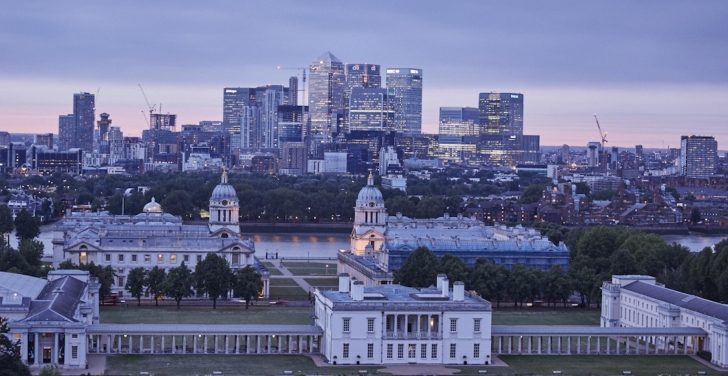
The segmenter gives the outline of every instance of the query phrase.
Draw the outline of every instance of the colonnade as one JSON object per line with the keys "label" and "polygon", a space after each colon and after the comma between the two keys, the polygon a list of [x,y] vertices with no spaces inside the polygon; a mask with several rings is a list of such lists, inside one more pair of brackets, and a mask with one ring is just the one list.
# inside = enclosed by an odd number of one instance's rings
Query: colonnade
{"label": "colonnade", "polygon": [[89,353],[101,353],[110,354],[114,353],[165,354],[291,354],[314,353],[320,351],[321,335],[255,334],[206,334],[87,334]]}
{"label": "colonnade", "polygon": [[492,353],[499,354],[524,354],[593,355],[597,354],[614,355],[679,355],[694,354],[701,349],[695,349],[694,344],[698,343],[699,336],[677,336],[673,335],[653,336],[625,335],[588,335],[570,336],[526,334],[522,335],[494,335],[492,339]]}
{"label": "colonnade", "polygon": [[[435,339],[440,338],[440,329],[441,315],[435,314],[389,314],[386,318],[387,325],[386,338],[428,338]],[[410,323],[412,324],[412,330],[407,330]]]}

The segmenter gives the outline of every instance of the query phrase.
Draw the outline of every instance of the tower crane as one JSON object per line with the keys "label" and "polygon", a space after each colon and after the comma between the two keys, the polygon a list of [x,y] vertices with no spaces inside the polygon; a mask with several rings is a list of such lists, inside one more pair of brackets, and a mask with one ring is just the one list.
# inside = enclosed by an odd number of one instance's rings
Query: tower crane
{"label": "tower crane", "polygon": [[145,94],[141,85],[142,84],[138,84],[139,87],[141,92],[142,93],[147,105],[149,108],[149,116],[148,123],[150,130],[152,126],[151,120],[152,122],[152,116],[155,110],[156,104],[152,105],[149,102]]}
{"label": "tower crane", "polygon": [[606,169],[606,163],[607,151],[605,147],[605,145],[608,141],[607,140],[607,132],[603,132],[598,121],[597,114],[594,114],[594,117],[597,124],[601,139],[601,143],[603,156],[603,161],[602,161],[604,169]]}
{"label": "tower crane", "polygon": [[[278,66],[277,69],[282,70],[300,70],[302,75],[302,79],[300,87],[297,91],[302,92],[303,92],[303,95],[301,99],[302,105],[302,107],[306,103],[305,99],[306,83],[306,72],[308,68],[304,67],[284,67]],[[297,105],[297,103],[293,104],[291,105]]]}

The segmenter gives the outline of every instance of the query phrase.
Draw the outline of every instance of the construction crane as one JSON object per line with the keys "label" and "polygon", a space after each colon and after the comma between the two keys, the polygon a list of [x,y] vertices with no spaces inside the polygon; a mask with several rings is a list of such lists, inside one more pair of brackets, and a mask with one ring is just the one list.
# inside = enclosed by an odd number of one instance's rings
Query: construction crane
{"label": "construction crane", "polygon": [[[278,66],[277,68],[280,70],[300,70],[302,75],[302,79],[300,87],[297,91],[302,92],[303,92],[303,95],[301,99],[302,105],[302,107],[306,103],[305,99],[306,83],[306,72],[308,68],[304,67],[284,67]],[[299,105],[296,103],[292,103],[292,105]]]}
{"label": "construction crane", "polygon": [[155,110],[156,104],[152,105],[149,102],[145,94],[141,85],[142,84],[138,84],[138,85],[143,96],[149,109],[149,116],[148,123],[149,129],[152,129],[152,116]]}
{"label": "construction crane", "polygon": [[606,163],[607,151],[605,145],[608,141],[607,140],[607,132],[603,132],[598,121],[597,114],[593,114],[596,121],[600,135],[601,139],[601,143],[603,156],[603,160],[602,163],[605,170],[606,168]]}

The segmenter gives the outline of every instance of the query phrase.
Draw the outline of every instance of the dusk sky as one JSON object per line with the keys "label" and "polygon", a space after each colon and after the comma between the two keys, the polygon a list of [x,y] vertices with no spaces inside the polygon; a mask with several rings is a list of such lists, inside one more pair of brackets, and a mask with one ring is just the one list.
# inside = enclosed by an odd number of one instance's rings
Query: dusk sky
{"label": "dusk sky", "polygon": [[164,113],[178,113],[178,124],[193,124],[203,120],[221,120],[223,87],[286,84],[296,70],[280,71],[275,66],[306,67],[327,49],[345,63],[373,63],[388,67],[423,68],[423,131],[436,134],[439,106],[477,106],[478,92],[521,92],[525,98],[524,133],[541,135],[541,145],[585,145],[600,138],[592,115],[596,112],[611,146],[679,147],[680,134],[715,135],[720,150],[728,149],[728,1],[523,2],[457,1],[370,1],[362,2],[308,1],[272,2],[129,1],[119,2],[58,1],[38,2],[4,1],[0,20],[0,130],[31,133],[58,132],[58,115],[71,113],[73,92],[98,92],[96,115],[106,111],[126,135],[139,135],[146,126],[141,111],[148,109],[137,84],[142,84],[151,103],[162,103]]}

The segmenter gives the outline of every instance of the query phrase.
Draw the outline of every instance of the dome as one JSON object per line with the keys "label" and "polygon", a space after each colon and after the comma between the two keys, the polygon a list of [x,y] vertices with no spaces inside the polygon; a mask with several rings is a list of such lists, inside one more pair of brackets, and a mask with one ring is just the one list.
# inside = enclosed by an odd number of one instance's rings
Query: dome
{"label": "dome", "polygon": [[222,176],[220,184],[215,187],[212,193],[211,197],[211,201],[217,201],[228,200],[237,203],[238,201],[237,193],[236,192],[232,185],[228,184],[227,179],[227,174],[224,169]]}
{"label": "dome", "polygon": [[154,197],[152,197],[151,202],[148,203],[144,206],[143,211],[145,213],[162,213],[162,208],[160,204],[156,202]]}
{"label": "dome", "polygon": [[383,203],[383,197],[381,191],[375,186],[374,186],[372,173],[370,173],[367,186],[361,189],[358,196],[357,201],[363,201],[363,203],[374,201],[378,203]]}

